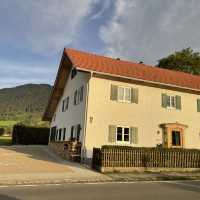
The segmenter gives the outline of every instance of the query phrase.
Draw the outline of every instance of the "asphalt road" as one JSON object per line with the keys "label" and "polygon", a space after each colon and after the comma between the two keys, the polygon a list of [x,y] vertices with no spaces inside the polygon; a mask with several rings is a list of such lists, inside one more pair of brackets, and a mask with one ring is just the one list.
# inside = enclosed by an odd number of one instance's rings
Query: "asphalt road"
{"label": "asphalt road", "polygon": [[178,200],[200,200],[200,181],[183,181],[181,182],[148,182],[126,183],[113,183],[91,184],[76,184],[54,185],[45,185],[23,186],[0,187],[0,200],[65,200],[87,200],[131,200],[135,199],[140,200]]}

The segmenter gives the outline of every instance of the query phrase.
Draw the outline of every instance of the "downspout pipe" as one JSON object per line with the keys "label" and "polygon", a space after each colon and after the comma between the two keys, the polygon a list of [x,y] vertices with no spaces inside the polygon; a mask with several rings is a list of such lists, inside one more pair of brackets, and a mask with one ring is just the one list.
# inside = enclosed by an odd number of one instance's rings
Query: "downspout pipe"
{"label": "downspout pipe", "polygon": [[89,96],[90,86],[90,82],[93,72],[90,72],[89,79],[87,83],[86,92],[85,110],[84,117],[84,125],[83,130],[84,128],[83,135],[83,145],[81,155],[81,162],[85,163],[86,160],[85,160],[87,156],[86,143],[86,134],[87,130],[88,118],[88,106]]}

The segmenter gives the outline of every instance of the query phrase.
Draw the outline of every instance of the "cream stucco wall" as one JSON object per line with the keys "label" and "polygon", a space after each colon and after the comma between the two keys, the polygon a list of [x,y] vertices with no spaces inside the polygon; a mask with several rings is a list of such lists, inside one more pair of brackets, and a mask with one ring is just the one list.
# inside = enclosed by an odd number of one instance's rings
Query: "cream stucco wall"
{"label": "cream stucco wall", "polygon": [[[56,116],[55,118],[55,122],[52,118],[51,127],[57,126],[57,129],[62,129],[62,135],[63,133],[63,128],[66,128],[66,140],[68,140],[70,136],[71,132],[71,126],[75,125],[80,124],[81,126],[80,140],[82,141],[84,133],[85,115],[85,111],[87,92],[87,87],[88,81],[90,77],[89,73],[85,73],[78,71],[76,76],[72,79],[71,78],[71,73],[69,76],[62,96],[57,106],[56,110],[54,114]],[[83,100],[80,104],[76,105],[73,104],[74,98],[74,94],[75,90],[81,88],[79,87],[83,86]],[[68,109],[64,112],[62,112],[62,100],[69,96],[69,105]]]}
{"label": "cream stucco wall", "polygon": [[[108,144],[108,125],[117,125],[138,127],[138,135],[139,139],[138,144],[132,146],[149,147],[155,147],[157,144],[162,143],[162,129],[158,126],[163,123],[172,123],[176,122],[187,125],[188,127],[185,131],[185,148],[200,148],[200,113],[197,112],[197,100],[200,96],[198,95],[151,87],[126,83],[93,77],[91,77],[89,85],[89,91],[88,108],[85,144],[87,151],[87,157],[91,157],[93,147],[99,147]],[[139,104],[127,103],[121,103],[110,100],[110,96],[111,84],[138,88],[139,92]],[[161,93],[166,93],[169,95],[180,95],[182,102],[182,109],[180,110],[163,108],[161,105]]]}

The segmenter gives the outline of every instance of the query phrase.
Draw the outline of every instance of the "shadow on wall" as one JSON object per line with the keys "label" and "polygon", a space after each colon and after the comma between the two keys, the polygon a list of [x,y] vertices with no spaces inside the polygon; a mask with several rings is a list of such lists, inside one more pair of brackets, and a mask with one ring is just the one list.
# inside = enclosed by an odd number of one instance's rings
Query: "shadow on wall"
{"label": "shadow on wall", "polygon": [[0,194],[0,200],[20,200],[20,199],[13,197],[8,196],[6,195]]}

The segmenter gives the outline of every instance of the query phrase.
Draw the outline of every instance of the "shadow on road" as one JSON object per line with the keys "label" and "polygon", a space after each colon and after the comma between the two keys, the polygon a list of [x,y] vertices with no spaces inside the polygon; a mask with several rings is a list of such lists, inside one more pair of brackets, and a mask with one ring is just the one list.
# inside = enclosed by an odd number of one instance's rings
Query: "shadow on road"
{"label": "shadow on road", "polygon": [[12,146],[7,146],[1,147],[0,145],[0,148],[6,150],[12,155],[11,151],[12,152],[14,157],[16,155],[13,153],[18,153],[22,155],[23,156],[29,157],[29,158],[37,160],[46,161],[55,163],[64,164],[63,160],[55,154],[55,156],[53,152],[49,152],[48,147],[45,145],[16,145]]}
{"label": "shadow on road", "polygon": [[[169,187],[173,187],[173,189],[179,189],[185,191],[189,191],[193,192],[200,193],[200,181],[185,181],[181,182],[175,182],[167,183]],[[163,184],[165,184],[164,182]]]}
{"label": "shadow on road", "polygon": [[0,194],[0,200],[21,200],[19,199],[18,199],[14,197],[12,197],[5,195]]}

